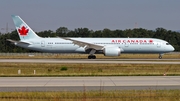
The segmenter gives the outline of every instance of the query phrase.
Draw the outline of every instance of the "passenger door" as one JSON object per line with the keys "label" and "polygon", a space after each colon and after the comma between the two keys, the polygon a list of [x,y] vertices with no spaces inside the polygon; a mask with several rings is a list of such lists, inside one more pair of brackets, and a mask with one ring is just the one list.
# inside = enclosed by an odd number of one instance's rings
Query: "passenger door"
{"label": "passenger door", "polygon": [[41,47],[45,47],[45,41],[41,41]]}

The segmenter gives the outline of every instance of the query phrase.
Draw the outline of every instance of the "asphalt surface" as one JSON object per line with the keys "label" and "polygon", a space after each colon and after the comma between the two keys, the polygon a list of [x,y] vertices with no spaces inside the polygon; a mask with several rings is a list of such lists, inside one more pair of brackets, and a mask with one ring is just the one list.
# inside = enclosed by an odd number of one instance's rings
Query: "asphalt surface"
{"label": "asphalt surface", "polygon": [[[0,90],[1,92],[22,91],[82,91],[87,90],[85,91],[92,90],[130,90],[135,89],[133,90],[150,89],[180,89],[180,77],[178,76],[126,76],[122,76],[120,77],[0,77]],[[10,63],[88,63],[90,64],[95,63],[100,64],[104,63],[129,64],[180,64],[180,59],[89,59],[38,59],[0,59],[0,63],[5,63],[3,62]]]}
{"label": "asphalt surface", "polygon": [[106,64],[114,63],[117,64],[180,64],[180,59],[0,59],[0,63],[2,62],[17,63],[77,63],[75,64],[79,63],[82,64],[80,63],[99,64],[103,64],[101,63]]}
{"label": "asphalt surface", "polygon": [[122,77],[0,77],[0,91],[2,92],[21,91],[82,91],[87,90],[85,91],[94,90],[138,90],[147,89],[145,90],[152,89],[156,89],[154,90],[161,89],[180,89],[180,77],[178,76],[124,76]]}

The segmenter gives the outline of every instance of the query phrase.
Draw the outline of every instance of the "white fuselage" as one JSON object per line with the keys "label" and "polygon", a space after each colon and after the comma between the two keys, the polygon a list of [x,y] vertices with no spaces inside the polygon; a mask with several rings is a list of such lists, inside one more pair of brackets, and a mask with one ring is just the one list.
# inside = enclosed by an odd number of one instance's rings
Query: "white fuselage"
{"label": "white fuselage", "polygon": [[[174,51],[174,48],[166,41],[160,39],[150,38],[70,38],[77,40],[90,43],[92,44],[103,45],[104,47],[108,46],[108,47],[112,46],[113,47],[118,47],[121,49],[121,53],[164,53]],[[15,45],[29,49],[43,52],[60,53],[87,53],[84,47],[79,47],[79,46],[74,44],[72,41],[66,40],[59,38],[40,38],[36,39],[32,39],[28,40],[25,41],[31,43],[30,45],[21,43]],[[101,50],[97,50],[97,52],[101,53],[103,51]]]}

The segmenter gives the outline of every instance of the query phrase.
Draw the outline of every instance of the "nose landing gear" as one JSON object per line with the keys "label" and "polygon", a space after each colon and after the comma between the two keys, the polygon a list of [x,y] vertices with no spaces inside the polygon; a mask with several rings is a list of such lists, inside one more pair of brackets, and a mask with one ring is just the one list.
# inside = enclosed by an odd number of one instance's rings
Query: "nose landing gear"
{"label": "nose landing gear", "polygon": [[164,54],[159,54],[159,59],[162,59],[162,55]]}

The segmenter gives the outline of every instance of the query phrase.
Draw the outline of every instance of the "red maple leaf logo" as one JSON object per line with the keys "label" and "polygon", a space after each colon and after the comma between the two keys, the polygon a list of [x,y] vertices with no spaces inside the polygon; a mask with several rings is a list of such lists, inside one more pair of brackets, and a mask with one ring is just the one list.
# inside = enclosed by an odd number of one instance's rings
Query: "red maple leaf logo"
{"label": "red maple leaf logo", "polygon": [[26,36],[29,30],[30,29],[27,29],[23,26],[19,29],[18,30],[20,34],[20,35],[25,36]]}

